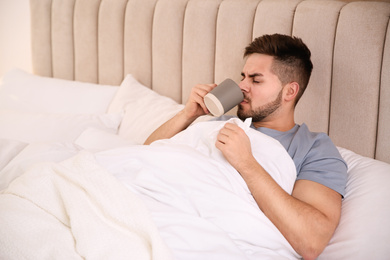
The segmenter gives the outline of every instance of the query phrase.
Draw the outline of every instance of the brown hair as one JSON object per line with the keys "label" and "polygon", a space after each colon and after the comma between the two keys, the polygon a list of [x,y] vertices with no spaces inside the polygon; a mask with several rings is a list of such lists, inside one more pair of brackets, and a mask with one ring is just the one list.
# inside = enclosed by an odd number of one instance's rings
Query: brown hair
{"label": "brown hair", "polygon": [[296,97],[295,106],[303,94],[308,84],[313,67],[312,63],[310,59],[311,55],[310,51],[300,38],[277,34],[265,35],[257,38],[245,48],[244,58],[252,54],[256,53],[268,55],[274,57],[274,61],[272,65],[272,72],[277,75],[283,86],[284,85],[293,82],[297,82],[299,85],[299,91]]}

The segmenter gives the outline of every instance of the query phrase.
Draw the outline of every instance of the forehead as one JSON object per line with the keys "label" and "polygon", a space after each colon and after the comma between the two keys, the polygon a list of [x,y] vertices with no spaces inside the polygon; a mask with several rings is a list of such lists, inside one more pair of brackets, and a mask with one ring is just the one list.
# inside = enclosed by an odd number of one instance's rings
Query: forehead
{"label": "forehead", "polygon": [[260,73],[265,75],[269,73],[273,74],[271,70],[274,58],[271,56],[263,54],[259,54],[255,53],[247,57],[243,70],[243,73],[248,74]]}

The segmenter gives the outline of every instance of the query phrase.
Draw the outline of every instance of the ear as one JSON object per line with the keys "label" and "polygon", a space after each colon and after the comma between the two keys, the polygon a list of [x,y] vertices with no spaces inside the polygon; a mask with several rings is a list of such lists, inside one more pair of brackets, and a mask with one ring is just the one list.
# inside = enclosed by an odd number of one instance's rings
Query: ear
{"label": "ear", "polygon": [[285,100],[288,101],[293,101],[297,95],[299,90],[299,84],[296,82],[292,82],[285,85]]}

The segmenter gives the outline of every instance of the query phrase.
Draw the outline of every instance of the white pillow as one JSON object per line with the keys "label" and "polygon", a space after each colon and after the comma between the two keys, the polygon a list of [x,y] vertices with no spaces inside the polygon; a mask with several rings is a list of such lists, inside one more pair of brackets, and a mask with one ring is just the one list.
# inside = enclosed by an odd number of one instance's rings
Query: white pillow
{"label": "white pillow", "polygon": [[119,135],[124,138],[138,144],[142,144],[152,132],[184,108],[184,106],[167,97],[161,95],[146,87],[141,84],[131,75],[127,75],[120,87],[109,107],[108,112],[112,112],[116,113],[124,110],[125,112],[124,117],[119,130]]}
{"label": "white pillow", "polygon": [[4,138],[17,140],[28,143],[37,142],[73,142],[86,128],[93,127],[113,133],[115,134],[122,118],[122,114],[105,114],[99,115],[77,114],[47,114],[31,113],[8,110],[0,110],[0,138]]}
{"label": "white pillow", "polygon": [[118,89],[118,86],[114,86],[102,85],[44,77],[33,75],[18,69],[10,70],[4,77],[0,89],[0,109],[8,109],[40,113],[66,113],[89,114],[98,114],[105,113],[113,97]]}
{"label": "white pillow", "polygon": [[390,238],[390,164],[358,155],[346,149],[339,148],[340,153],[348,165],[348,178],[345,198],[342,205],[342,213],[339,225],[330,243],[318,259],[352,259],[356,260],[375,259],[388,259],[390,254],[390,249],[388,245]]}

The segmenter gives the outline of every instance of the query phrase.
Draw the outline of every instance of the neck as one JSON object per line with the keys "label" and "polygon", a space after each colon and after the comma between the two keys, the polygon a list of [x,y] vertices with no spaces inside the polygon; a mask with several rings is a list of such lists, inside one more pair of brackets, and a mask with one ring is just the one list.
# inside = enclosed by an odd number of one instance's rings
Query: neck
{"label": "neck", "polygon": [[284,132],[289,130],[293,128],[295,125],[294,115],[294,111],[284,115],[279,115],[275,117],[272,116],[272,115],[262,121],[258,122],[253,122],[254,127],[259,128],[259,127],[263,127],[280,131]]}

